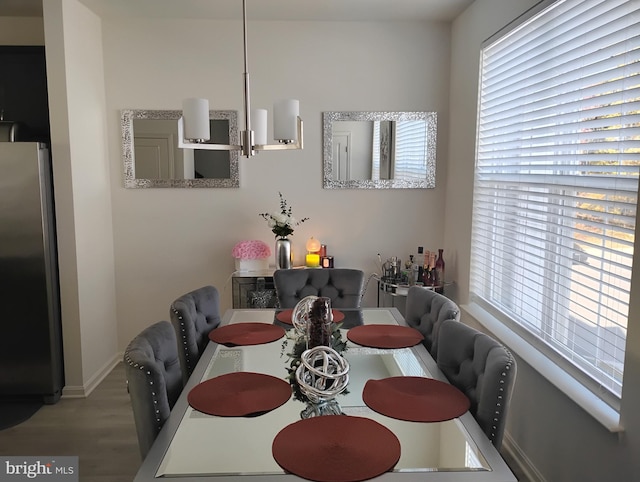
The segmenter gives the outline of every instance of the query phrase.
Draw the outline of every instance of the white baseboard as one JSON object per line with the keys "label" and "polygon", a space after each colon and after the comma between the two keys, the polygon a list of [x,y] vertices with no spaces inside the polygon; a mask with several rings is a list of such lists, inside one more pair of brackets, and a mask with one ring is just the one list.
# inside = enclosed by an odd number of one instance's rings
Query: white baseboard
{"label": "white baseboard", "polygon": [[123,353],[117,353],[96,372],[92,375],[88,381],[81,386],[65,386],[63,389],[61,398],[86,398],[114,368],[123,358]]}
{"label": "white baseboard", "polygon": [[508,432],[505,432],[501,450],[504,454],[504,458],[508,460],[510,465],[515,463],[516,467],[511,467],[514,472],[516,472],[519,482],[546,482],[546,480],[512,438]]}

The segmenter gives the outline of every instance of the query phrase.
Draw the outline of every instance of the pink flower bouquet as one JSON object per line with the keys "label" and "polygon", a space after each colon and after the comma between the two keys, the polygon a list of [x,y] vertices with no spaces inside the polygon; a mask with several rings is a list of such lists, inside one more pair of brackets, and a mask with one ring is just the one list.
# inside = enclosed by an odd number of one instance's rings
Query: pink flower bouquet
{"label": "pink flower bouquet", "polygon": [[268,259],[271,255],[271,250],[267,244],[259,240],[250,240],[248,241],[242,241],[238,243],[233,247],[232,254],[236,261],[236,271],[258,271],[268,269],[269,264]]}

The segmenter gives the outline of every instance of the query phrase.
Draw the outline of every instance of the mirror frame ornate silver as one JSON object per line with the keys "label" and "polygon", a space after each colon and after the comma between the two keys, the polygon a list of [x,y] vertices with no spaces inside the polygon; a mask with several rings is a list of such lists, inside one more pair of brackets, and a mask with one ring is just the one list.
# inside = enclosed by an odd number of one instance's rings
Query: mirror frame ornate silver
{"label": "mirror frame ornate silver", "polygon": [[[355,112],[345,111],[341,112],[329,111],[323,113],[323,189],[420,189],[435,188],[436,154],[437,126],[437,112]],[[333,130],[332,125],[333,121],[381,121],[385,120],[397,121],[402,120],[427,120],[427,172],[424,180],[338,180],[332,179],[333,169],[332,161],[333,143]]]}
{"label": "mirror frame ornate silver", "polygon": [[[123,109],[121,115],[122,153],[124,165],[124,182],[125,188],[239,188],[239,151],[230,151],[230,179],[139,179],[135,177],[135,171],[133,141],[133,120],[140,119],[178,120],[182,114],[181,110],[155,110]],[[209,119],[225,119],[229,121],[229,144],[239,144],[239,137],[237,121],[238,115],[236,111],[224,110],[211,110]]]}

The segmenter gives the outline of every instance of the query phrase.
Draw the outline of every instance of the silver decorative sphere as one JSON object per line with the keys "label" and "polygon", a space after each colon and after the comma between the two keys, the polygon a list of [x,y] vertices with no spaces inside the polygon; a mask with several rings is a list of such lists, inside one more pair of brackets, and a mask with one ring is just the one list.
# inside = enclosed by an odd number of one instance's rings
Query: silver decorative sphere
{"label": "silver decorative sphere", "polygon": [[345,390],[349,381],[349,362],[335,350],[326,346],[317,346],[303,352],[301,356],[301,362],[295,373],[296,379],[302,393],[313,403],[318,403],[330,400]]}

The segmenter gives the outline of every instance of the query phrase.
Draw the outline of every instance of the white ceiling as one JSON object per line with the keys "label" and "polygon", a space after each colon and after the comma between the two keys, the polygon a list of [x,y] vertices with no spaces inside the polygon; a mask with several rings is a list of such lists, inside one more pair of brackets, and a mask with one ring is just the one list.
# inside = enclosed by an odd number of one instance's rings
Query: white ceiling
{"label": "white ceiling", "polygon": [[[449,21],[453,19],[474,1],[472,0],[247,0],[247,14],[249,19],[271,20],[368,21],[401,20],[434,20]],[[102,16],[135,16],[181,18],[239,19],[242,12],[242,0],[80,0]],[[0,0],[0,16],[42,16],[42,0]]]}

